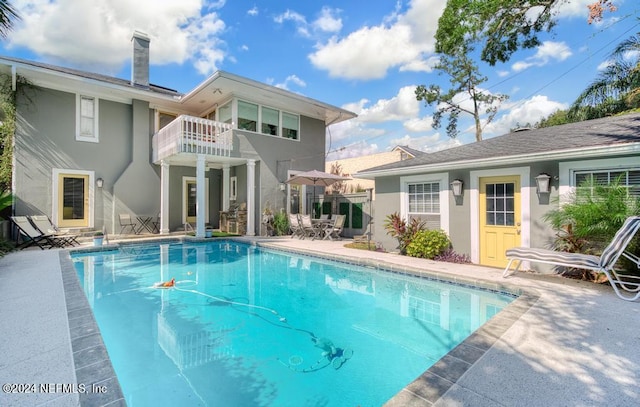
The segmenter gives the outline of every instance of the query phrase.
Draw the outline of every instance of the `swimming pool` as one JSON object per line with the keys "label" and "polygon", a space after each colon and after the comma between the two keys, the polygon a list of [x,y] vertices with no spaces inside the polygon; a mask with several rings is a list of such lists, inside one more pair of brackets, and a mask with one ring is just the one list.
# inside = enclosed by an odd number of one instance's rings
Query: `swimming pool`
{"label": "swimming pool", "polygon": [[[198,243],[123,246],[119,250],[72,255],[76,269],[97,321],[127,402],[131,406],[156,405],[381,405],[514,299],[513,296],[365,268],[226,241]],[[154,283],[175,278],[176,287],[168,289],[153,289]]]}

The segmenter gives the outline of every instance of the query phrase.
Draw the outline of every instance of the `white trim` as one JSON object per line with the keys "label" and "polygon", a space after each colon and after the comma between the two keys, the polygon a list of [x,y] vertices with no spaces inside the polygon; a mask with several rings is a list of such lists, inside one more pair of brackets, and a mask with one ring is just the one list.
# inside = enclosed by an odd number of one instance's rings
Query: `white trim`
{"label": "white trim", "polygon": [[636,156],[631,157],[615,158],[562,162],[559,163],[559,195],[562,202],[566,202],[567,195],[574,191],[575,185],[573,185],[574,176],[575,172],[587,170],[592,171],[606,170],[625,169],[632,167],[636,167],[640,168],[640,156]]}
{"label": "white trim", "polygon": [[95,171],[77,170],[53,168],[52,171],[52,209],[51,218],[53,223],[57,225],[60,223],[58,207],[58,195],[59,187],[58,182],[60,174],[79,175],[88,175],[88,189],[89,187],[88,195],[89,199],[88,227],[94,227],[95,194]]}
{"label": "white trim", "polygon": [[[186,183],[190,181],[197,184],[196,177],[188,176],[183,176],[181,186],[181,195],[182,217],[182,222],[183,226],[186,222],[187,212],[186,204],[185,206],[186,199],[185,195]],[[209,178],[205,176],[205,209],[206,207],[205,216],[205,223],[209,223]]]}
{"label": "white trim", "polygon": [[521,246],[526,247],[530,247],[531,216],[530,207],[531,192],[530,177],[530,167],[515,167],[509,168],[471,171],[469,192],[470,202],[470,227],[471,249],[470,257],[473,263],[479,264],[480,260],[479,201],[479,179],[485,177],[508,176],[520,176],[521,224]]}
{"label": "white trim", "polygon": [[238,185],[238,183],[237,176],[232,176],[231,178],[230,176],[229,189],[229,200],[234,201],[237,199]]}
{"label": "white trim", "polygon": [[400,215],[403,219],[408,220],[408,183],[429,183],[438,182],[439,184],[440,216],[440,228],[450,235],[449,206],[449,173],[433,173],[431,174],[425,174],[401,177],[400,180]]}
{"label": "white trim", "polygon": [[[75,137],[76,141],[90,142],[99,143],[99,98],[91,95],[85,94],[76,93],[76,135]],[[94,113],[93,124],[93,135],[89,137],[81,135],[81,101],[82,97],[89,98],[93,100]]]}
{"label": "white trim", "polygon": [[640,154],[640,143],[629,143],[620,145],[588,147],[584,147],[573,149],[526,154],[521,154],[512,156],[496,157],[431,164],[420,165],[382,170],[363,171],[352,174],[352,176],[360,178],[371,179],[382,176],[395,176],[408,175],[423,172],[441,171],[448,170],[471,169],[486,166],[514,165],[534,162],[608,156]]}

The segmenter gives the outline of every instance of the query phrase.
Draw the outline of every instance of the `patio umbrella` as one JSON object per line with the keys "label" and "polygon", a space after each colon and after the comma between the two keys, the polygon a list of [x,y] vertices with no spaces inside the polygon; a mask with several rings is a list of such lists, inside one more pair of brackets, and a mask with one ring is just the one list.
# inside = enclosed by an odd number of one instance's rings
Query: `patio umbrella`
{"label": "patio umbrella", "polygon": [[316,170],[311,170],[294,175],[285,182],[291,184],[314,186],[313,197],[313,204],[315,204],[315,187],[320,186],[327,187],[337,182],[345,180],[350,180],[351,178]]}
{"label": "patio umbrella", "polygon": [[299,173],[293,176],[286,181],[286,183],[292,184],[317,186],[321,186],[326,187],[331,185],[337,182],[345,180],[350,180],[351,178],[341,176],[316,170],[313,170],[305,172]]}

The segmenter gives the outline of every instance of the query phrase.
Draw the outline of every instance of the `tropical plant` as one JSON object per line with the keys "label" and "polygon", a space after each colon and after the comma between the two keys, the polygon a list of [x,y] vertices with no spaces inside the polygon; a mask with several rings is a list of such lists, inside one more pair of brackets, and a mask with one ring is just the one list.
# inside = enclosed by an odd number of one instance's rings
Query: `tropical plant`
{"label": "tropical plant", "polygon": [[0,37],[5,38],[7,37],[8,33],[13,27],[13,21],[21,19],[16,9],[11,5],[9,1],[5,0],[0,0]]}
{"label": "tropical plant", "polygon": [[569,110],[569,116],[579,120],[584,120],[603,117],[640,107],[640,36],[636,35],[631,37],[619,44],[609,56],[608,65],[601,73],[577,98]]}
{"label": "tropical plant", "polygon": [[451,247],[451,243],[446,233],[442,230],[426,229],[417,232],[407,247],[406,251],[408,256],[429,259],[433,259]]}
{"label": "tropical plant", "polygon": [[[599,255],[604,247],[610,242],[617,231],[629,216],[640,215],[640,198],[630,195],[627,187],[621,184],[621,177],[606,185],[598,182],[590,178],[579,184],[574,193],[568,195],[568,201],[559,205],[557,209],[551,210],[543,216],[543,220],[551,225],[556,232],[556,236],[553,245],[556,250],[579,253]],[[631,253],[638,254],[639,247],[635,239],[628,249]],[[593,277],[589,271],[582,274],[584,279],[589,279]]]}
{"label": "tropical plant", "polygon": [[409,223],[396,212],[394,213],[386,217],[383,225],[388,234],[398,240],[399,244],[398,248],[400,252],[400,254],[405,255],[408,244],[412,241],[414,237],[420,230],[424,230],[426,223],[427,222],[413,217]]}
{"label": "tropical plant", "polygon": [[272,223],[273,221],[273,226],[275,235],[278,236],[286,235],[289,229],[289,223],[287,214],[282,211],[274,213]]}
{"label": "tropical plant", "polygon": [[434,257],[434,260],[438,261],[454,263],[463,264],[468,264],[472,262],[468,254],[460,254],[456,252],[450,247]]}

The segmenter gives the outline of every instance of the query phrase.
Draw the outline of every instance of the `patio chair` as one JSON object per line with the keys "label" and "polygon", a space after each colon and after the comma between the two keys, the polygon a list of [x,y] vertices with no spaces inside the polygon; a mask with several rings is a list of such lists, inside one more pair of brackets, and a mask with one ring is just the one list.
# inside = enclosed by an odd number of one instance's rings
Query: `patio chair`
{"label": "patio chair", "polygon": [[63,243],[61,240],[41,232],[34,227],[26,216],[12,216],[11,219],[18,229],[21,235],[25,236],[24,242],[16,247],[22,250],[31,246],[36,245],[42,250],[46,248],[50,249],[53,247],[62,247]]}
{"label": "patio chair", "polygon": [[28,218],[36,229],[40,231],[44,235],[50,235],[60,240],[65,246],[67,245],[72,246],[79,245],[77,239],[80,235],[73,234],[66,232],[61,232],[57,226],[53,224],[47,215],[33,215],[28,217]]}
{"label": "patio chair", "polygon": [[300,222],[298,214],[290,214],[288,215],[289,219],[289,229],[291,233],[291,237],[294,238],[292,237],[304,238],[304,232],[300,224]]}
{"label": "patio chair", "polygon": [[[620,274],[615,271],[614,267],[620,256],[624,256],[633,261],[635,257],[624,252],[626,248],[640,228],[640,216],[633,216],[626,219],[623,225],[616,233],[612,240],[599,257],[592,255],[562,252],[551,250],[519,247],[506,250],[506,256],[509,260],[502,277],[507,277],[517,271],[523,261],[537,262],[567,267],[591,270],[605,274],[614,291],[619,298],[628,301],[634,301],[640,298],[640,277]],[[513,271],[509,270],[514,261],[519,261]]]}
{"label": "patio chair", "polygon": [[342,240],[341,234],[343,230],[346,217],[345,215],[336,215],[334,222],[324,229],[324,239],[335,240],[333,239]]}
{"label": "patio chair", "polygon": [[122,233],[127,229],[125,228],[130,228],[132,233],[136,235],[136,225],[134,221],[132,219],[130,214],[124,214],[120,213],[119,216],[120,230],[120,234],[124,234]]}
{"label": "patio chair", "polygon": [[313,224],[311,219],[311,215],[300,215],[300,225],[302,229],[303,234],[302,239],[309,237],[313,240],[316,238],[321,230],[314,225]]}

